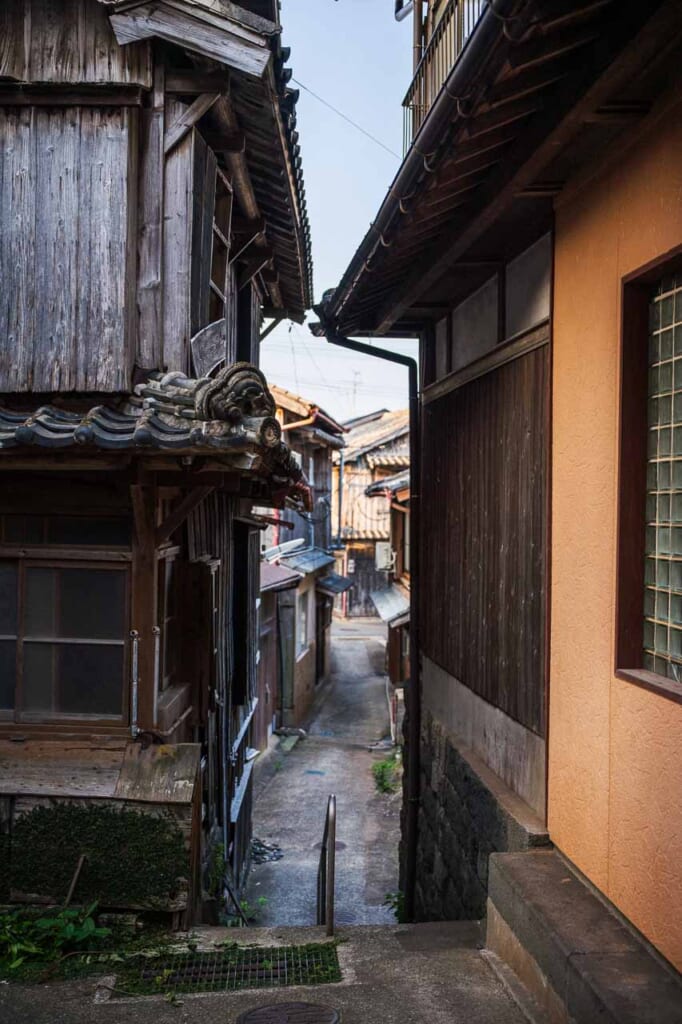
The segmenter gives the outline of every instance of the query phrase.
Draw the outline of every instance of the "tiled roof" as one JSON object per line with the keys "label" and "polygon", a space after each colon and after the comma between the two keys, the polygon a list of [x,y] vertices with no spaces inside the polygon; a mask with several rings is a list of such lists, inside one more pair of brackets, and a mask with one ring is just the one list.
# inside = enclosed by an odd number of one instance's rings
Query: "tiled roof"
{"label": "tiled roof", "polygon": [[251,472],[305,489],[305,480],[288,447],[281,439],[281,428],[274,416],[275,407],[262,372],[244,363],[225,368],[216,378],[191,379],[181,373],[151,374],[148,380],[136,386],[134,393],[91,408],[66,408],[46,404],[29,410],[14,410],[0,405],[0,451],[36,447],[56,449],[161,450],[175,453],[212,454],[239,470]]}
{"label": "tiled roof", "polygon": [[409,467],[410,463],[410,458],[409,451],[405,451],[401,448],[398,450],[393,450],[386,454],[370,455],[367,456],[367,464],[370,469],[379,468],[402,467],[400,468]]}
{"label": "tiled roof", "polygon": [[302,577],[300,573],[289,568],[265,561],[260,563],[260,590],[261,592],[282,590],[292,588],[298,585]]}
{"label": "tiled roof", "polygon": [[334,564],[335,559],[325,551],[319,548],[312,547],[298,550],[289,555],[281,556],[280,563],[299,572],[307,574],[329,566]]}
{"label": "tiled roof", "polygon": [[365,493],[368,497],[383,496],[387,491],[393,494],[410,487],[410,473],[404,471],[376,481],[366,488]]}
{"label": "tiled roof", "polygon": [[371,452],[376,456],[376,450],[409,434],[409,410],[402,409],[382,413],[378,418],[352,426],[346,436],[346,447],[344,455],[344,461],[349,462]]}

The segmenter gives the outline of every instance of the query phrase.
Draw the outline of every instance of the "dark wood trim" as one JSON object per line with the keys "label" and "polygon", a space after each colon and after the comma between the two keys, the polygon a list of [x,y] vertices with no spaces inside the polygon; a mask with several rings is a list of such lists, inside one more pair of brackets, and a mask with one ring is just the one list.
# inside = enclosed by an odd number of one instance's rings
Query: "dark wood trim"
{"label": "dark wood trim", "polygon": [[682,684],[663,676],[641,669],[616,669],[615,674],[617,678],[634,684],[682,705]]}
{"label": "dark wood trim", "polygon": [[614,669],[617,678],[628,681],[682,703],[682,684],[643,669],[643,648],[645,569],[645,527],[648,419],[647,404],[649,309],[652,288],[662,276],[682,269],[682,246],[677,246],[623,278],[621,304],[621,386],[619,420],[619,453],[615,648]]}
{"label": "dark wood trim", "polygon": [[13,86],[5,82],[0,87],[0,106],[92,106],[113,107],[142,106],[143,88],[136,85],[127,86],[121,85],[114,87],[110,85],[71,86],[50,85],[48,89],[44,86]]}
{"label": "dark wood trim", "polygon": [[155,546],[159,546],[169,539],[176,530],[183,524],[194,509],[198,507],[205,498],[215,489],[211,486],[198,486],[183,497],[179,503],[161,524],[155,530]]}
{"label": "dark wood trim", "polygon": [[124,548],[119,551],[111,549],[99,549],[95,546],[66,548],[44,545],[20,545],[0,544],[0,557],[16,559],[56,560],[86,562],[131,562],[132,554],[130,550]]}
{"label": "dark wood trim", "polygon": [[485,375],[549,342],[550,333],[549,322],[545,320],[542,324],[520,335],[509,339],[479,359],[465,367],[452,373],[423,389],[423,403],[428,404],[460,388],[474,380]]}

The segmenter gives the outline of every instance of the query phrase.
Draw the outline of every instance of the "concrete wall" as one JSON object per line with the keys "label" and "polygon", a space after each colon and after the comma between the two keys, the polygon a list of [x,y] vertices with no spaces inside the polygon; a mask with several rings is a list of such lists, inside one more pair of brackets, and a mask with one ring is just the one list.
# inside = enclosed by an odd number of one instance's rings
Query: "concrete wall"
{"label": "concrete wall", "polygon": [[682,958],[682,705],[614,677],[617,513],[620,311],[622,278],[682,243],[682,105],[669,110],[634,146],[557,207],[554,297],[552,593],[549,755],[549,824],[552,840],[679,969]]}

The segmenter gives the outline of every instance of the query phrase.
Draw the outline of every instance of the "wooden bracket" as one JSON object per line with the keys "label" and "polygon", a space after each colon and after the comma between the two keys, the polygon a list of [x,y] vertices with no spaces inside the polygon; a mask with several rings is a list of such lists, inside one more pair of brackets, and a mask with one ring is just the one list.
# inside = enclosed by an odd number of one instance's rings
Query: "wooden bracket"
{"label": "wooden bracket", "polygon": [[245,262],[243,269],[238,281],[238,289],[240,290],[246,286],[271,260],[271,255],[265,252],[263,256],[255,257]]}
{"label": "wooden bracket", "polygon": [[161,524],[155,530],[155,542],[157,547],[167,541],[171,536],[185,521],[193,510],[215,489],[211,486],[199,486],[192,489],[179,503]]}
{"label": "wooden bracket", "polygon": [[219,92],[214,93],[205,93],[199,96],[183,114],[169,128],[164,139],[164,154],[167,156],[192,128],[223,95]]}

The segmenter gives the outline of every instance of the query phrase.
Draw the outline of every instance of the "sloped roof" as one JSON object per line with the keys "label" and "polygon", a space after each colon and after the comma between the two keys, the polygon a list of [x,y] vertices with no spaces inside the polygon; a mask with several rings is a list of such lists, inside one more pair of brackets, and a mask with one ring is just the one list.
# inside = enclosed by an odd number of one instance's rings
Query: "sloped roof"
{"label": "sloped roof", "polygon": [[380,496],[384,495],[387,491],[393,494],[410,487],[410,474],[408,469],[376,481],[370,485],[365,490],[365,494],[370,497]]}
{"label": "sloped roof", "polygon": [[355,460],[364,455],[401,438],[409,433],[409,409],[383,412],[378,418],[363,422],[351,427],[346,437],[346,447],[344,458],[345,463]]}
{"label": "sloped roof", "polygon": [[314,547],[312,547],[296,551],[289,555],[281,556],[280,563],[301,573],[308,574],[329,566],[334,564],[335,558],[322,549]]}
{"label": "sloped roof", "polygon": [[325,429],[330,432],[341,434],[345,432],[346,428],[332,417],[316,403],[299,395],[293,393],[277,385],[270,385],[270,390],[277,406],[303,419],[317,414],[325,423]]}
{"label": "sloped roof", "polygon": [[262,561],[260,565],[260,592],[277,591],[296,587],[302,578],[300,573],[292,569],[273,563]]}

